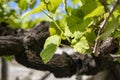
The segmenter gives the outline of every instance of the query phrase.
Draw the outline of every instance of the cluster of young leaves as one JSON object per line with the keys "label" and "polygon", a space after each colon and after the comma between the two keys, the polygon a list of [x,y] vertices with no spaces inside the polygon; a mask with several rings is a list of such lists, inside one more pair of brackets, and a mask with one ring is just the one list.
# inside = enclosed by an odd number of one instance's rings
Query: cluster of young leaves
{"label": "cluster of young leaves", "polygon": [[4,0],[0,2],[0,22],[5,22],[9,24],[10,24],[11,28],[13,26],[18,26],[18,18],[17,20],[18,17],[16,12],[15,11],[15,10],[8,6],[7,2],[5,2]]}
{"label": "cluster of young leaves", "polygon": [[[119,15],[120,17],[120,10],[118,5],[118,7],[114,12],[106,25],[103,33],[99,36],[97,36],[97,33],[99,29],[99,27],[102,23],[104,19],[108,16],[110,10],[115,2],[112,0],[106,0],[108,1],[100,0],[56,0],[58,1],[52,0],[41,0],[40,5],[32,10],[32,11],[26,13],[22,18],[34,13],[41,12],[45,13],[51,20],[50,23],[50,29],[49,29],[51,36],[47,39],[45,43],[44,48],[40,54],[40,55],[45,63],[47,63],[52,57],[54,53],[59,46],[60,45],[66,46],[59,41],[66,39],[66,40],[71,43],[70,47],[74,48],[74,51],[81,53],[92,53],[92,48],[95,42],[96,38],[99,38],[103,40],[107,38],[109,36],[119,37],[120,38],[118,33],[119,33],[120,20]],[[61,8],[63,9],[64,9],[65,12],[61,11],[60,13]],[[57,16],[62,17],[60,18],[56,18]],[[58,16],[58,11],[59,11],[59,15]],[[61,5],[65,5],[63,6],[61,7]],[[63,15],[60,15],[61,14]]]}
{"label": "cluster of young leaves", "polygon": [[[21,17],[23,14],[24,13],[29,9],[33,9],[35,6],[37,1],[35,0],[0,0],[0,22],[4,22],[10,25],[8,26],[14,28],[19,28],[28,29],[32,27],[36,24],[42,20],[43,19],[35,18],[34,17],[34,21],[31,17],[29,17],[22,19],[21,18]],[[11,2],[11,6],[10,4]]]}
{"label": "cluster of young leaves", "polygon": [[[81,1],[77,0],[73,1],[72,0],[73,5],[77,5],[75,3],[79,4],[81,5],[77,8],[67,6],[67,1],[65,2],[63,2],[65,10],[66,10],[66,15],[64,15],[62,19],[56,20],[52,17],[54,16],[50,16],[50,18],[52,18],[51,26],[50,29],[51,37],[55,35],[56,35],[62,39],[67,39],[71,44],[70,48],[71,47],[73,47],[75,51],[82,53],[85,53],[86,51],[90,51],[89,44],[94,44],[94,41],[96,37],[94,32],[92,31],[93,29],[91,28],[93,23],[94,18],[92,17],[98,17],[102,14],[104,10],[102,5],[98,6],[97,7],[97,3],[93,0],[88,0],[90,1],[85,0]],[[51,59],[46,57],[49,53],[41,53],[41,55],[43,59],[45,62],[45,63],[49,61]],[[50,56],[53,54],[52,52]],[[90,9],[88,8],[89,6],[90,8]],[[43,51],[45,50],[44,48]],[[46,56],[42,56],[45,55],[46,55]],[[47,44],[47,41],[46,42]],[[44,59],[45,58],[47,59]]]}

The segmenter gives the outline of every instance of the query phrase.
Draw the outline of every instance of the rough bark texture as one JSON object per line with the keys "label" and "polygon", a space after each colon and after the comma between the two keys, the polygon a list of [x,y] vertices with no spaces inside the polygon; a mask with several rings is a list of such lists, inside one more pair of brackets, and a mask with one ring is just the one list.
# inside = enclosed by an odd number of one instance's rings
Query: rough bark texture
{"label": "rough bark texture", "polygon": [[[111,71],[115,68],[120,68],[119,64],[120,65],[117,61],[115,61],[113,57],[110,56],[110,53],[114,53],[115,54],[118,50],[119,44],[118,40],[115,39],[110,37],[110,38],[102,43],[99,49],[100,55],[97,57],[91,54],[91,55],[86,54],[82,55],[78,54],[80,53],[75,53],[72,55],[68,55],[68,54],[64,52],[62,55],[58,54],[55,54],[50,61],[46,64],[44,64],[39,54],[42,49],[46,39],[50,36],[49,31],[49,23],[47,22],[43,22],[38,24],[37,25],[29,30],[15,29],[13,29],[6,26],[8,25],[4,23],[0,23],[0,56],[13,55],[14,55],[17,62],[29,68],[37,69],[38,70],[49,71],[53,73],[56,77],[69,77],[75,74],[79,75],[84,74],[90,75],[94,75],[99,72],[104,70],[108,70]],[[61,42],[68,45],[71,44],[66,41],[63,41]],[[120,78],[118,79],[114,79],[116,80],[120,80]],[[119,72],[120,74],[120,71]]]}

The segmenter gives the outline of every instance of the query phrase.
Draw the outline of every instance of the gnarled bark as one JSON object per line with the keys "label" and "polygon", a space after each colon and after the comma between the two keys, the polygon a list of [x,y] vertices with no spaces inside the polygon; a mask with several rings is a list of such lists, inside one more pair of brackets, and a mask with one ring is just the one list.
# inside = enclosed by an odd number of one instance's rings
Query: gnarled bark
{"label": "gnarled bark", "polygon": [[[50,61],[46,64],[44,64],[40,56],[39,57],[40,52],[42,49],[46,39],[50,36],[49,31],[49,23],[47,22],[43,22],[39,24],[29,30],[15,29],[14,29],[7,27],[7,24],[1,23],[0,24],[0,56],[13,55],[14,55],[17,62],[29,68],[37,69],[38,70],[49,71],[53,73],[56,77],[69,77],[77,73],[77,75],[85,74],[89,75],[93,75],[99,72],[108,69],[106,70],[111,70],[117,66],[115,65],[119,65],[119,63],[113,59],[110,55],[110,53],[116,53],[118,50],[119,45],[117,40],[113,38],[110,38],[110,39],[103,42],[99,49],[100,55],[97,57],[91,54],[92,55],[75,53],[72,55],[68,55],[67,53],[59,54],[55,54]],[[63,41],[61,42],[65,44],[68,45],[70,44],[66,41]]]}

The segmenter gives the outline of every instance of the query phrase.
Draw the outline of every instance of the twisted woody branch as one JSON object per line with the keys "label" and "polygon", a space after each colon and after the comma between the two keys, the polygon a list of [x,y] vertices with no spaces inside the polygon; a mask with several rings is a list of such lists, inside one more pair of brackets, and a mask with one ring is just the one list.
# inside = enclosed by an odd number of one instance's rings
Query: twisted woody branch
{"label": "twisted woody branch", "polygon": [[[116,53],[118,50],[119,45],[117,40],[113,38],[110,38],[105,41],[103,41],[103,43],[99,48],[99,52],[102,53],[98,56],[97,57],[93,55],[75,53],[72,55],[68,55],[67,53],[59,54],[55,54],[50,61],[46,64],[44,64],[39,54],[42,49],[46,39],[50,36],[49,31],[49,23],[47,22],[43,22],[39,24],[38,24],[29,30],[15,29],[13,29],[6,26],[9,26],[5,23],[0,23],[0,56],[13,55],[15,56],[15,60],[19,63],[29,68],[31,68],[44,71],[49,71],[53,73],[56,77],[69,77],[75,74],[79,74],[78,75],[82,74],[93,75],[101,71],[106,70],[106,69],[111,70],[120,64],[118,62],[114,60],[115,59],[108,54],[111,53]],[[69,44],[68,42],[64,41],[61,42],[65,44]]]}

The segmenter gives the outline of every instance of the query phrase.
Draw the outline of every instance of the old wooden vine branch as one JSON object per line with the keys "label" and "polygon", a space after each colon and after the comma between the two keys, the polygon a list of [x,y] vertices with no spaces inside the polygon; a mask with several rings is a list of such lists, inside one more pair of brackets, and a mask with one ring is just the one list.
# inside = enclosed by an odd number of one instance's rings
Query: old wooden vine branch
{"label": "old wooden vine branch", "polygon": [[99,38],[100,36],[104,31],[104,29],[109,19],[112,15],[117,6],[120,4],[120,1],[118,0],[116,0],[115,3],[111,9],[109,13],[107,18],[105,19],[104,20],[100,26],[100,28],[98,32],[96,40],[93,51],[94,55],[97,56],[100,54],[98,50],[98,46],[99,47],[101,42]]}
{"label": "old wooden vine branch", "polygon": [[[97,57],[93,55],[74,53],[72,55],[68,55],[68,54],[64,52],[60,55],[61,54],[55,54],[50,61],[46,64],[44,64],[39,54],[42,49],[46,39],[50,36],[49,31],[49,23],[47,22],[43,22],[38,24],[29,30],[15,29],[9,28],[7,24],[3,22],[1,23],[0,24],[0,56],[13,55],[15,56],[15,60],[19,63],[29,68],[31,68],[44,71],[49,71],[53,73],[56,77],[69,77],[75,74],[80,75],[82,74],[93,75],[99,72],[107,69],[110,70],[116,67],[116,66],[120,64],[116,61],[114,59],[110,54],[111,53],[116,53],[118,50],[119,44],[118,40],[111,37],[104,41],[98,50],[98,51],[102,54]],[[69,43],[65,41],[62,41],[62,45],[63,44],[69,45]]]}

